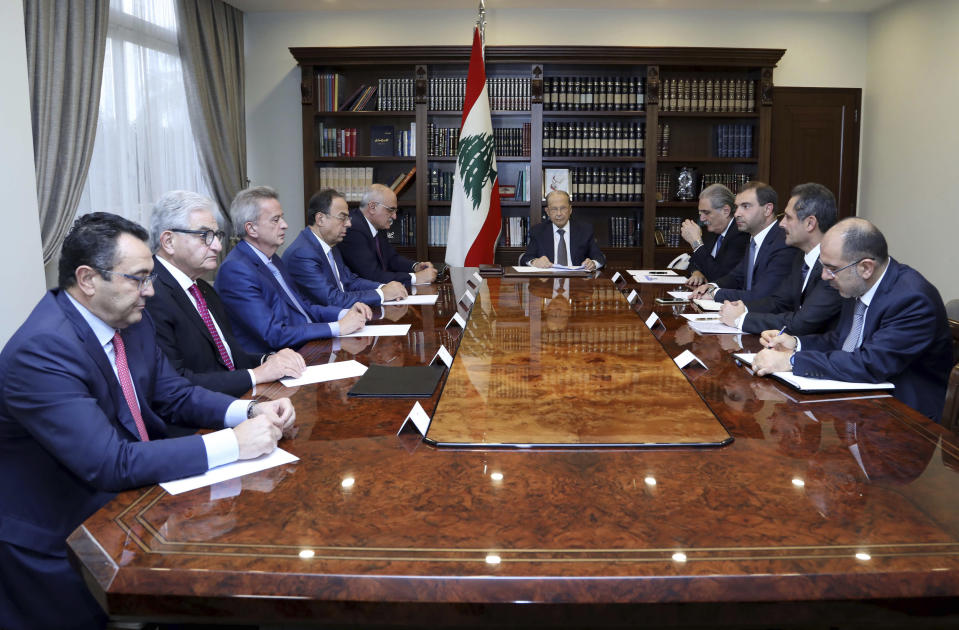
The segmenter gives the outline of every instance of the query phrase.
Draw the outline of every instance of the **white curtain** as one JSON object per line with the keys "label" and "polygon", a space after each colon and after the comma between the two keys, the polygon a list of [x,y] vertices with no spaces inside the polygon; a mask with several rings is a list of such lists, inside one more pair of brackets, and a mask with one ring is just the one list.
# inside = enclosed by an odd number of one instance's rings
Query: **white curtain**
{"label": "white curtain", "polygon": [[78,215],[94,211],[114,212],[148,227],[152,205],[165,191],[183,189],[211,196],[205,173],[200,165],[191,128],[177,42],[177,24],[173,0],[111,0],[111,7],[95,145],[86,185],[78,209]]}

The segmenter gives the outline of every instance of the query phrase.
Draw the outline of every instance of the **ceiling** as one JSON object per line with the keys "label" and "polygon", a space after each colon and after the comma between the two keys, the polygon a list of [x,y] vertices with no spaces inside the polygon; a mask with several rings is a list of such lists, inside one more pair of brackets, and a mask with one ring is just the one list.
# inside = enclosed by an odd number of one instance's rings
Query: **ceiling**
{"label": "ceiling", "polygon": [[[712,10],[749,10],[818,12],[870,13],[897,0],[590,0],[586,2],[582,0],[486,0],[487,11],[494,11],[498,8],[521,9],[580,9],[584,8],[621,10],[626,9]],[[405,9],[414,10],[452,10],[476,9],[479,4],[478,0],[226,0],[232,5],[245,12],[338,11],[375,11]]]}

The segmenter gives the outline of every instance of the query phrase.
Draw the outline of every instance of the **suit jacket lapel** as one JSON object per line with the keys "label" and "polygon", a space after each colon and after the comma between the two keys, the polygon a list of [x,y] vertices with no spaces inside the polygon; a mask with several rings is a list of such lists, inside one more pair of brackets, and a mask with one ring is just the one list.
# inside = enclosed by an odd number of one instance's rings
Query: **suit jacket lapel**
{"label": "suit jacket lapel", "polygon": [[178,283],[163,265],[162,263],[157,262],[155,265],[159,279],[167,288],[177,305],[185,314],[187,318],[194,327],[197,328],[210,344],[217,356],[220,356],[215,343],[207,327],[197,309]]}
{"label": "suit jacket lapel", "polygon": [[822,266],[818,258],[817,259],[809,273],[809,278],[804,288],[801,293],[800,300],[800,305],[804,302],[806,298],[818,284],[821,280]]}
{"label": "suit jacket lapel", "polygon": [[[290,297],[287,292],[280,284],[272,272],[262,261],[256,253],[252,251],[252,246],[244,241],[238,246],[249,259],[266,282],[269,282],[281,299],[285,302],[293,309],[299,313],[300,309],[297,305],[293,304]],[[281,271],[285,281],[292,291],[294,289],[290,279],[283,274],[281,267],[277,264],[277,269]],[[276,265],[276,260],[273,264]]]}
{"label": "suit jacket lapel", "polygon": [[[316,251],[317,255],[321,262],[321,265],[328,277],[328,280],[336,284],[336,277],[333,270],[330,267],[328,258],[318,240],[312,233],[308,234],[306,233],[310,228],[304,228],[304,238],[306,238],[310,246]],[[336,256],[335,249],[334,250],[334,257]]]}

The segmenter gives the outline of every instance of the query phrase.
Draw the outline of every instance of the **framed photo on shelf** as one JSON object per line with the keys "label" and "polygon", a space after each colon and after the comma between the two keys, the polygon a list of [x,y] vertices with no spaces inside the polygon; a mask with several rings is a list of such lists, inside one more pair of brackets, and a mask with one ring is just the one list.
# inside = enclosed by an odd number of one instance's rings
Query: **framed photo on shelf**
{"label": "framed photo on shelf", "polygon": [[568,193],[572,197],[569,184],[569,169],[544,169],[544,177],[543,182],[544,186],[543,197],[544,201],[547,195],[553,191],[560,190]]}

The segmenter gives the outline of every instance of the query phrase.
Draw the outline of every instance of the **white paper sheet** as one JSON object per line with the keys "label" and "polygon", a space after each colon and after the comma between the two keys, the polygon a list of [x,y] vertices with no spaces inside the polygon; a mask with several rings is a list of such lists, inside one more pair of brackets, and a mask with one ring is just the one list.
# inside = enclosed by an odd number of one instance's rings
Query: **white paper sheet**
{"label": "white paper sheet", "polygon": [[427,295],[410,295],[403,299],[392,301],[388,301],[383,303],[384,306],[397,305],[401,305],[405,304],[410,305],[430,305],[435,304],[438,298],[438,294],[429,294]]}
{"label": "white paper sheet", "polygon": [[718,312],[721,308],[722,304],[713,300],[707,299],[694,299],[694,303],[702,309],[708,311],[714,311]]}
{"label": "white paper sheet", "polygon": [[514,270],[521,273],[539,273],[548,272],[559,273],[567,270],[558,268],[542,268],[530,266],[513,266]]}
{"label": "white paper sheet", "polygon": [[162,483],[158,484],[170,494],[174,495],[200,488],[209,486],[219,482],[243,476],[299,460],[299,458],[280,448],[276,448],[273,452],[254,459],[238,461],[209,470],[204,474],[177,480]]}
{"label": "white paper sheet", "polygon": [[340,337],[356,337],[379,336],[402,336],[407,334],[410,328],[410,324],[402,325],[367,325],[353,333],[345,335],[340,335]]}
{"label": "white paper sheet", "polygon": [[[806,377],[796,375],[791,372],[777,372],[772,374],[800,391],[822,392],[827,391],[849,391],[894,389],[895,385],[889,382],[875,383],[852,382]],[[751,365],[756,353],[735,353],[733,356],[743,362]]]}
{"label": "white paper sheet", "polygon": [[741,334],[740,330],[734,327],[726,325],[718,321],[690,321],[689,326],[699,333],[710,334]]}
{"label": "white paper sheet", "polygon": [[627,274],[628,273],[635,276],[638,275],[647,275],[651,274],[656,275],[676,276],[678,275],[674,270],[670,269],[661,269],[659,270],[627,270]]}
{"label": "white paper sheet", "polygon": [[700,322],[711,321],[720,322],[720,316],[712,313],[682,313],[680,316],[692,322]]}
{"label": "white paper sheet", "polygon": [[682,299],[689,300],[692,293],[691,291],[667,291],[667,294],[676,299]]}
{"label": "white paper sheet", "polygon": [[307,366],[302,376],[297,378],[289,377],[279,380],[284,386],[290,387],[360,376],[368,369],[367,366],[353,360],[317,365]]}
{"label": "white paper sheet", "polygon": [[685,284],[687,279],[683,276],[673,275],[652,275],[647,274],[643,275],[633,275],[634,281],[640,283],[665,284]]}

